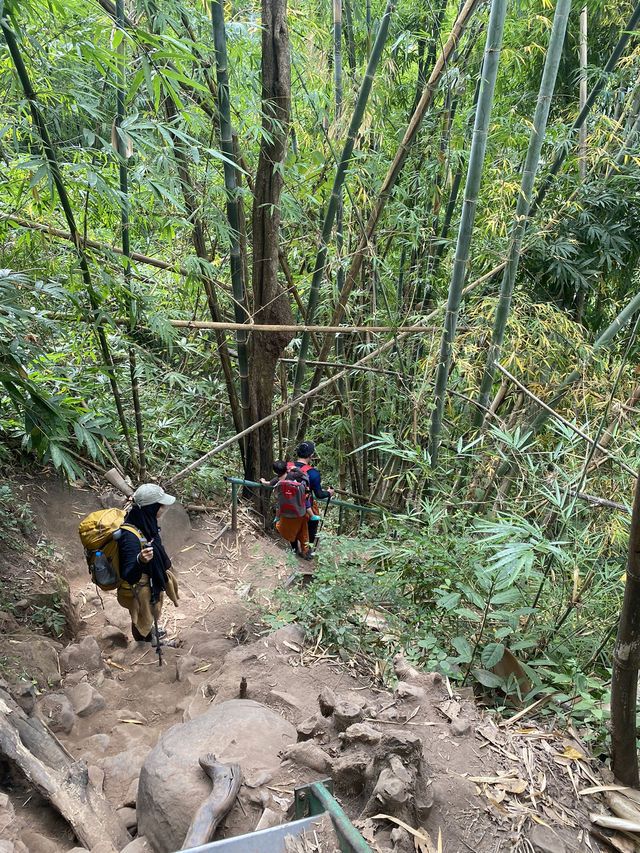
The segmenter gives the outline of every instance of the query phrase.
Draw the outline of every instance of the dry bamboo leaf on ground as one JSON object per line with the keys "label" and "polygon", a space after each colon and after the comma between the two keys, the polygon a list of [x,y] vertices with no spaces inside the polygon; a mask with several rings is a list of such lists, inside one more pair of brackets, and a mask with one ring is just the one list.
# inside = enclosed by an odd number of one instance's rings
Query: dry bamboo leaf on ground
{"label": "dry bamboo leaf on ground", "polygon": [[506,792],[513,794],[521,794],[528,788],[528,782],[520,778],[516,775],[518,771],[512,770],[500,775],[492,777],[466,777],[472,782],[479,784],[487,784],[496,786]]}
{"label": "dry bamboo leaf on ground", "polygon": [[617,817],[640,824],[640,806],[625,794],[615,791],[607,791],[605,794],[605,799],[610,809]]}
{"label": "dry bamboo leaf on ground", "polygon": [[610,791],[617,791],[624,792],[632,790],[627,787],[629,786],[617,785],[599,785],[583,789],[578,792],[579,796],[593,795]]}
{"label": "dry bamboo leaf on ground", "polygon": [[627,832],[640,833],[640,822],[632,821],[621,818],[606,815],[590,814],[590,820],[596,825]]}
{"label": "dry bamboo leaf on ground", "polygon": [[309,828],[298,835],[286,835],[284,841],[286,853],[340,853],[340,848],[332,822],[328,814],[323,814],[312,822]]}

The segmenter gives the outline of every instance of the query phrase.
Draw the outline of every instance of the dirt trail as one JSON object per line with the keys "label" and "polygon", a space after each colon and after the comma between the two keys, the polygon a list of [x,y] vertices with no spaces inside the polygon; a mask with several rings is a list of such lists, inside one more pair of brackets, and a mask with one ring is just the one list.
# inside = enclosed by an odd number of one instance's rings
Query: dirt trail
{"label": "dirt trail", "polygon": [[[249,599],[262,597],[291,574],[292,556],[248,525],[236,536],[222,533],[222,519],[201,516],[192,530],[186,513],[178,506],[163,519],[163,538],[180,585],[180,607],[165,602],[162,621],[177,648],[163,648],[164,664],[161,668],[150,645],[131,641],[128,613],[120,608],[113,593],[98,593],[89,580],[77,533],[78,520],[101,505],[100,495],[89,487],[66,488],[57,483],[35,481],[27,489],[39,528],[61,556],[77,621],[76,641],[90,636],[97,639],[105,669],[93,674],[71,673],[62,679],[63,690],[80,680],[89,681],[104,699],[104,708],[76,718],[70,733],[57,735],[75,759],[84,759],[109,800],[134,827],[137,774],[146,755],[166,729],[206,712],[213,704],[239,696],[241,679],[246,679],[248,697],[269,706],[296,726],[318,711],[317,697],[325,686],[363,707],[378,731],[400,730],[422,739],[432,806],[423,824],[436,845],[440,833],[443,853],[542,850],[565,851],[588,849],[586,798],[578,799],[574,790],[597,782],[596,770],[576,740],[537,729],[501,728],[479,715],[470,690],[454,692],[445,680],[433,678],[406,685],[394,695],[358,678],[346,666],[318,648],[308,649],[291,628],[267,638]],[[267,802],[283,809],[291,800],[292,786],[327,776],[295,758],[284,763],[259,796],[247,786],[216,837],[253,831]],[[30,853],[63,853],[75,845],[69,827],[39,798],[2,784],[12,797],[21,839]],[[338,734],[325,731],[313,741],[323,745],[335,771],[337,792],[348,814],[355,819],[363,807],[362,786],[345,763]],[[401,853],[414,847],[412,835],[398,828],[392,841],[389,824],[369,820],[360,826],[375,850],[392,849]],[[562,761],[568,746],[580,757]],[[431,853],[425,840],[415,842],[416,848]],[[541,826],[550,837],[540,842]],[[8,848],[1,853],[21,853]]]}

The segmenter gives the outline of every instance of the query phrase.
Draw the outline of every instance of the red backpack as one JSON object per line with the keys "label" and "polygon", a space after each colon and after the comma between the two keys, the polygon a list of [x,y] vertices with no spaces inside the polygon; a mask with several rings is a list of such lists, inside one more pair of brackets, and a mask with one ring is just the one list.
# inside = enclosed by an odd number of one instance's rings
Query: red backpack
{"label": "red backpack", "polygon": [[304,481],[284,479],[277,482],[274,489],[277,507],[278,516],[286,518],[302,518],[306,513],[306,504],[305,500],[307,489],[307,485]]}

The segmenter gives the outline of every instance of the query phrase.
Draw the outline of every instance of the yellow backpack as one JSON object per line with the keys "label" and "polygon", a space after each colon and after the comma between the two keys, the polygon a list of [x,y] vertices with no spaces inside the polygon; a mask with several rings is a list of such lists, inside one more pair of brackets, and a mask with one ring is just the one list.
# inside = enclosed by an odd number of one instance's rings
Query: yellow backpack
{"label": "yellow backpack", "polygon": [[81,521],[78,530],[81,542],[84,548],[91,580],[101,589],[106,591],[129,585],[120,578],[118,542],[122,530],[128,530],[138,537],[142,548],[146,541],[145,536],[133,525],[124,524],[125,511],[115,508],[94,511]]}

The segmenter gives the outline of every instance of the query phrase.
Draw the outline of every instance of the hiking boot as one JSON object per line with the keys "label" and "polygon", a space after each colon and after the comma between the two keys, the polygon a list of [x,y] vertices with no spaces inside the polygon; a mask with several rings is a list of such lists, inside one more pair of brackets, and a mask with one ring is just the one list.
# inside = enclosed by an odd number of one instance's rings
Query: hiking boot
{"label": "hiking boot", "polygon": [[310,548],[306,553],[297,555],[302,559],[303,559],[307,561],[313,561],[314,557],[313,551]]}
{"label": "hiking boot", "polygon": [[159,628],[156,635],[155,627],[152,628],[150,635],[150,641],[152,646],[156,648],[158,637],[162,641],[163,638],[166,637],[167,632],[165,629]]}

